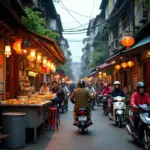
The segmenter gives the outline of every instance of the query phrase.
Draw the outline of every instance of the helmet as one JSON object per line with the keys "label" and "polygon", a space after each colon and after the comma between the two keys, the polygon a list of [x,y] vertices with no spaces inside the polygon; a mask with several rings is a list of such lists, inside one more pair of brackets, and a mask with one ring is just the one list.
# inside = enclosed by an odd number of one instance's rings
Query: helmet
{"label": "helmet", "polygon": [[85,87],[85,81],[83,80],[79,80],[78,83],[78,87],[83,88]]}
{"label": "helmet", "polygon": [[114,85],[121,85],[120,81],[116,81],[115,80]]}
{"label": "helmet", "polygon": [[137,86],[137,90],[139,93],[139,88],[144,88],[146,91],[146,87],[144,83],[142,82],[138,82]]}
{"label": "helmet", "polygon": [[106,84],[105,82],[104,87],[107,88],[108,86],[107,82]]}
{"label": "helmet", "polygon": [[140,87],[145,88],[145,84],[142,82],[138,82],[138,83],[137,87],[140,88]]}

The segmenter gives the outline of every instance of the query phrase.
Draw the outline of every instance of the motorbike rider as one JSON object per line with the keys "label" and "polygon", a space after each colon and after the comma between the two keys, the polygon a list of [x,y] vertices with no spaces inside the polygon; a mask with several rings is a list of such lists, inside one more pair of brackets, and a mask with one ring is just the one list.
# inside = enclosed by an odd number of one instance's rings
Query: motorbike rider
{"label": "motorbike rider", "polygon": [[87,88],[86,88],[89,92],[90,93],[95,93],[95,90],[91,83],[89,83]]}
{"label": "motorbike rider", "polygon": [[137,90],[136,92],[132,94],[131,101],[131,105],[133,113],[133,115],[135,119],[135,124],[134,128],[136,132],[137,130],[137,134],[139,131],[139,137],[142,141],[143,136],[142,127],[139,129],[138,128],[139,121],[140,119],[139,112],[141,111],[138,107],[138,105],[146,104],[150,105],[150,101],[149,96],[146,92],[146,88],[144,83],[143,82],[139,82],[137,86]]}
{"label": "motorbike rider", "polygon": [[65,83],[63,82],[62,81],[61,86],[66,96],[68,96],[70,93]]}
{"label": "motorbike rider", "polygon": [[111,94],[111,89],[110,89],[108,84],[106,82],[104,85],[104,89],[102,90],[101,95],[106,95],[104,94],[109,95]]}
{"label": "motorbike rider", "polygon": [[121,85],[120,81],[115,81],[113,85],[114,85],[113,91],[111,93],[112,104],[111,105],[111,114],[113,111],[113,98],[119,96],[128,98],[127,97],[125,93],[124,93],[120,86],[121,86]]}
{"label": "motorbike rider", "polygon": [[94,88],[91,83],[89,83],[87,88],[86,88],[89,92],[91,95],[92,93],[91,97],[92,95],[91,100],[92,100],[94,105],[95,105],[95,96],[96,92]]}
{"label": "motorbike rider", "polygon": [[90,94],[88,90],[86,90],[85,86],[85,82],[83,80],[79,80],[78,82],[78,86],[74,91],[70,97],[71,102],[74,103],[75,103],[73,115],[74,119],[74,124],[75,126],[77,122],[76,121],[76,111],[81,107],[85,107],[89,109],[90,117],[90,121],[92,125],[91,116],[91,112],[89,102],[90,98]]}

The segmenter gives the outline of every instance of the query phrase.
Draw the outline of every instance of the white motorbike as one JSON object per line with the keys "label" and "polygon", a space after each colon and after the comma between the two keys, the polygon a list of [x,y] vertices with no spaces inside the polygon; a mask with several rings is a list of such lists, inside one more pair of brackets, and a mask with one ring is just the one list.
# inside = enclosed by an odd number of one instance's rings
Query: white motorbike
{"label": "white motorbike", "polygon": [[114,101],[113,106],[113,110],[112,115],[110,111],[109,115],[110,119],[116,121],[116,125],[117,125],[121,128],[122,127],[122,123],[125,121],[126,109],[125,97],[117,96],[118,97],[114,97],[113,103]]}

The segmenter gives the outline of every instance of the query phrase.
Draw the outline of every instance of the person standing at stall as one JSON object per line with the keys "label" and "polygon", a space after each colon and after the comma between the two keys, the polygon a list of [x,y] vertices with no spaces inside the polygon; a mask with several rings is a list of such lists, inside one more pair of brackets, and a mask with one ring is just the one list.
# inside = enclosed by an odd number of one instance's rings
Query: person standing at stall
{"label": "person standing at stall", "polygon": [[46,83],[44,82],[43,86],[40,88],[40,91],[41,93],[45,93],[49,92],[49,89]]}

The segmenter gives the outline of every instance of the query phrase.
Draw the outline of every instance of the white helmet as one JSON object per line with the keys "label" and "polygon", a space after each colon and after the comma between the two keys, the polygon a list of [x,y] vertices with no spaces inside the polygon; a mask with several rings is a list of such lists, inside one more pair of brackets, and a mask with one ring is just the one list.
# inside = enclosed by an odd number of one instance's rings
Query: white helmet
{"label": "white helmet", "polygon": [[116,81],[115,80],[114,85],[121,85],[120,81]]}

